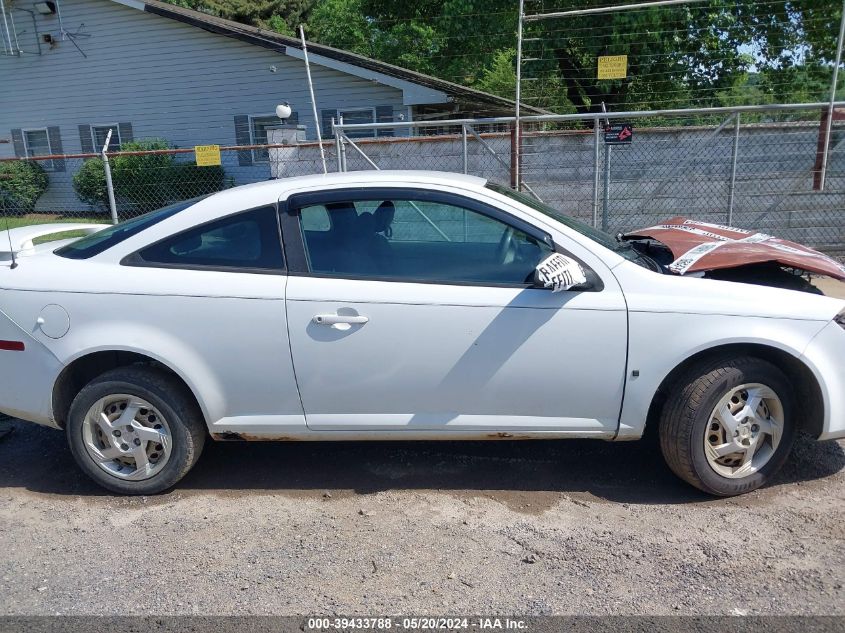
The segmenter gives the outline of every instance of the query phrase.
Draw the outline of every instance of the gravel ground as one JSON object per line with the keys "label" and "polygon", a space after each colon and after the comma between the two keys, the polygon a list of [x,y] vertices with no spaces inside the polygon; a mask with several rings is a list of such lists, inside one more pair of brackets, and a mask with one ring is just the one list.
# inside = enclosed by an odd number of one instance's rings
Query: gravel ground
{"label": "gravel ground", "polygon": [[130,498],[107,495],[76,470],[60,433],[15,421],[13,432],[0,442],[0,614],[273,614],[482,613],[551,614],[845,614],[845,442],[818,443],[801,437],[791,461],[773,486],[736,499],[712,500],[678,481],[664,466],[653,440],[615,444],[592,441],[452,443],[270,444],[212,443],[194,470],[173,492],[155,497]]}
{"label": "gravel ground", "polygon": [[210,443],[196,468],[170,494],[131,498],[109,495],[87,480],[74,466],[62,433],[15,421],[0,443],[0,614],[395,614],[399,613],[630,614],[845,614],[845,442],[818,443],[801,436],[787,466],[773,485],[745,496],[724,500],[708,498],[676,479],[664,465],[654,439],[616,444],[591,441],[287,444]]}

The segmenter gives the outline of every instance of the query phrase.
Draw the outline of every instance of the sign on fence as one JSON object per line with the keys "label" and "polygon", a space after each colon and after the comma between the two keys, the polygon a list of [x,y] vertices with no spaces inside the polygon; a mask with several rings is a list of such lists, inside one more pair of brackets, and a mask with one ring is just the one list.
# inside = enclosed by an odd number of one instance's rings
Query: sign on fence
{"label": "sign on fence", "polygon": [[214,166],[221,165],[221,160],[220,145],[204,145],[200,146],[195,146],[196,166]]}
{"label": "sign on fence", "polygon": [[622,145],[631,144],[633,139],[633,128],[631,123],[614,123],[605,127],[604,134],[604,138],[605,144],[612,145]]}
{"label": "sign on fence", "polygon": [[625,79],[627,76],[627,55],[612,55],[608,56],[598,56],[598,70],[597,79]]}

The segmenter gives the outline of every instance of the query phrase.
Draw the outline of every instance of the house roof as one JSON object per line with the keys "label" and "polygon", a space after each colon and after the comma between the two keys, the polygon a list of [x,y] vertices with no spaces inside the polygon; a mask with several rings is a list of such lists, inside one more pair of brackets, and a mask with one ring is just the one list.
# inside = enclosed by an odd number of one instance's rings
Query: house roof
{"label": "house roof", "polygon": [[[404,82],[443,93],[452,101],[469,106],[482,107],[502,113],[510,113],[515,107],[514,101],[387,63],[379,61],[351,52],[312,42],[306,42],[310,56],[317,56],[339,63],[336,67],[341,70],[347,65],[387,78]],[[155,0],[114,0],[118,3],[197,27],[207,31],[236,39],[295,57],[302,58],[302,45],[301,40],[261,28],[243,24],[197,11]],[[523,111],[530,114],[547,114],[545,110],[523,104]],[[314,57],[313,61],[320,64],[319,57]],[[379,77],[373,77],[377,82]]]}

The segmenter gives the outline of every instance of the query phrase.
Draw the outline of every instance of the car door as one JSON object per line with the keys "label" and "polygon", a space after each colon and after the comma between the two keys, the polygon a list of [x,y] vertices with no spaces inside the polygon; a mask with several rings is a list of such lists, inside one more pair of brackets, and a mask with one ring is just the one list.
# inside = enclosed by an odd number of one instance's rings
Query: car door
{"label": "car door", "polygon": [[563,431],[578,435],[612,435],[616,430],[623,390],[627,330],[625,304],[619,288],[609,272],[590,290],[553,293],[530,285],[535,265],[555,248],[548,234],[491,205],[464,196],[430,190],[389,188],[328,191],[294,195],[283,206],[285,246],[290,269],[286,303],[294,369],[309,429],[324,431],[410,431],[476,434],[522,431]]}

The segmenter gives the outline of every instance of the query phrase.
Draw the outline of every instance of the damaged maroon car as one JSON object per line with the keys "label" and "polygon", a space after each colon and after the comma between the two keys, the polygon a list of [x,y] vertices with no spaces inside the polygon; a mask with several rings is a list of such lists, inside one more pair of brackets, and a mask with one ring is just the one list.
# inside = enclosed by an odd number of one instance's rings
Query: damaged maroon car
{"label": "damaged maroon car", "polygon": [[696,276],[819,293],[818,289],[809,282],[810,274],[822,275],[845,281],[845,266],[827,255],[794,242],[760,232],[693,220],[682,217],[673,217],[664,223],[630,232],[621,237],[638,251],[660,264],[663,269],[674,274]]}

